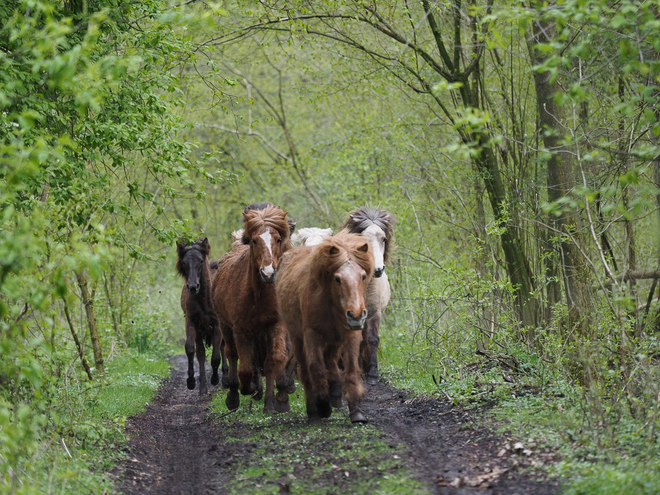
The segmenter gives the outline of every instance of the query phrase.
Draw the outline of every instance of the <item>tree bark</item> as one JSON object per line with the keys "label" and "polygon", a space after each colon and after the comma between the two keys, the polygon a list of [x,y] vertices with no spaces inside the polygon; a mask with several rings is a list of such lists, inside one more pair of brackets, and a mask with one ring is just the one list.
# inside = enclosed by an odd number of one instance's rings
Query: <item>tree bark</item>
{"label": "tree bark", "polygon": [[[562,107],[555,102],[555,95],[562,91],[557,81],[551,82],[551,73],[534,71],[534,83],[536,92],[539,120],[544,146],[550,154],[547,164],[547,177],[548,199],[552,203],[568,195],[575,182],[573,156],[562,142],[562,137],[565,133],[563,126],[565,119]],[[589,315],[591,304],[586,288],[586,277],[578,250],[570,238],[579,243],[579,231],[575,216],[563,210],[559,216],[550,213],[549,224],[552,228],[548,236],[553,237],[558,231],[563,235],[559,245],[558,254],[560,258],[566,298],[569,310],[569,325],[578,324],[583,327],[587,322],[583,320]],[[528,45],[531,60],[535,64],[541,64],[545,59],[534,51],[534,45],[540,43],[551,43],[554,36],[554,26],[548,22],[537,21],[532,23],[533,29],[533,39]]]}
{"label": "tree bark", "polygon": [[87,318],[88,327],[92,344],[94,354],[96,370],[101,374],[104,374],[104,364],[102,350],[94,310],[93,300],[95,291],[89,292],[87,280],[85,276],[82,272],[77,272],[76,276],[81,293],[81,297],[84,305]]}
{"label": "tree bark", "polygon": [[88,363],[85,357],[83,347],[79,339],[74,326],[71,319],[66,298],[62,297],[64,305],[64,309],[65,315],[68,325],[76,346],[81,362],[86,373],[90,381],[93,381],[93,377]]}

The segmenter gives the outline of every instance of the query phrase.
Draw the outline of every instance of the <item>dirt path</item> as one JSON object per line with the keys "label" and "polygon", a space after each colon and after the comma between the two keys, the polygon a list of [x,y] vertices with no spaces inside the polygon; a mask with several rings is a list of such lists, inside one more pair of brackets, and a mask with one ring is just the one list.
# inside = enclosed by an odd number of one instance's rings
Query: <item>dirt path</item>
{"label": "dirt path", "polygon": [[172,376],[142,415],[129,420],[127,427],[130,438],[127,461],[113,473],[118,487],[124,494],[289,493],[358,493],[517,494],[552,494],[558,492],[557,483],[536,479],[521,468],[549,460],[549,454],[535,452],[531,455],[506,449],[507,440],[484,431],[471,429],[468,415],[434,398],[413,398],[408,394],[381,383],[368,391],[363,407],[372,421],[369,427],[352,426],[343,412],[335,413],[327,425],[316,427],[306,425],[303,410],[297,411],[275,419],[247,420],[245,416],[220,418],[209,414],[209,397],[200,399],[196,392],[185,388],[185,356],[174,358]]}

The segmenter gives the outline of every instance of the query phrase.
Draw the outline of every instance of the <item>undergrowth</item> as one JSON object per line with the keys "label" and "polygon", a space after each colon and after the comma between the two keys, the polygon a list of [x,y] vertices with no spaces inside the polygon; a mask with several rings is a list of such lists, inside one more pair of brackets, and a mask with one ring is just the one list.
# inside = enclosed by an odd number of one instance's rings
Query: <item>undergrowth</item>
{"label": "undergrowth", "polygon": [[[628,383],[621,381],[625,371],[620,362],[607,351],[607,346],[619,348],[617,341],[598,344],[562,341],[549,331],[536,337],[545,340],[542,355],[504,331],[493,337],[499,343],[483,348],[483,334],[465,331],[460,334],[439,333],[430,338],[399,323],[391,315],[381,329],[381,372],[394,386],[436,396],[475,413],[485,428],[493,429],[493,422],[500,433],[532,445],[532,454],[542,449],[552,449],[560,460],[556,463],[538,463],[549,475],[560,479],[565,493],[575,495],[634,493],[639,494],[660,494],[660,439],[655,365],[649,364],[649,356],[658,355],[658,347],[652,338],[645,339],[646,346],[627,365],[635,367],[632,373],[628,370]],[[636,383],[634,390],[629,383]]]}
{"label": "undergrowth", "polygon": [[[136,349],[127,349],[121,354],[107,361],[105,380],[92,382],[71,380],[61,384],[54,392],[50,406],[44,409],[46,422],[33,439],[35,447],[5,466],[7,469],[0,480],[0,493],[25,494],[84,494],[113,493],[112,481],[105,474],[121,456],[121,447],[125,444],[124,427],[127,417],[141,412],[157,390],[163,378],[169,374],[169,364],[160,353],[149,351],[140,354]],[[5,429],[6,440],[11,440],[12,432]]]}

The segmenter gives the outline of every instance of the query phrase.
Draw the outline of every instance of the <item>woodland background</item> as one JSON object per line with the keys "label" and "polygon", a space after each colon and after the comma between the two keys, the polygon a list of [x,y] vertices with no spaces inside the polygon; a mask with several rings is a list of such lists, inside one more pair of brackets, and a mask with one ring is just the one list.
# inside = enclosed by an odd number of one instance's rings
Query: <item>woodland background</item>
{"label": "woodland background", "polygon": [[230,248],[232,230],[240,227],[242,207],[254,201],[273,201],[301,226],[338,227],[351,209],[365,204],[389,209],[397,218],[395,258],[388,270],[394,293],[382,335],[383,371],[394,384],[445,397],[459,405],[489,405],[489,418],[506,418],[508,428],[557,448],[565,459],[551,470],[576,494],[626,490],[660,491],[660,402],[658,313],[660,168],[659,148],[660,2],[586,0],[547,2],[497,0],[184,2],[104,0],[8,1],[0,7],[0,491],[14,493],[68,492],[111,483],[101,475],[113,460],[104,453],[122,442],[122,421],[141,408],[168,369],[163,356],[180,350],[183,328],[178,299],[181,284],[173,271],[176,239],[208,235],[215,258]]}

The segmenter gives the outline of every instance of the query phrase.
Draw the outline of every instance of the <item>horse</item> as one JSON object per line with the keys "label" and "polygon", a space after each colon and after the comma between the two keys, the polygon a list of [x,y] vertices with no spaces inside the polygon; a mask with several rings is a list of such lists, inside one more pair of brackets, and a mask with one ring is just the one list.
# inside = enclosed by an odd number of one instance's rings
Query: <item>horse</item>
{"label": "horse", "polygon": [[[287,213],[269,203],[247,205],[243,212],[244,226],[240,245],[236,245],[218,261],[218,269],[213,281],[213,299],[223,336],[226,342],[225,349],[229,363],[228,392],[226,403],[229,410],[237,409],[240,404],[239,392],[244,395],[260,394],[261,383],[260,368],[263,367],[266,383],[264,410],[269,413],[289,411],[288,382],[283,369],[287,358],[285,329],[279,318],[274,284],[281,255],[291,248],[290,234],[296,224],[286,218]],[[278,391],[276,398],[274,393],[275,381]]]}
{"label": "horse", "polygon": [[[282,257],[278,278],[275,285],[280,313],[288,331],[295,357],[300,367],[300,376],[305,393],[307,414],[309,423],[317,423],[331,415],[332,407],[341,407],[342,389],[348,402],[350,419],[355,423],[368,421],[358,406],[365,390],[360,377],[359,354],[363,326],[367,318],[366,291],[374,272],[374,258],[368,241],[358,235],[342,232],[335,236],[329,237],[316,246],[303,246],[292,249]],[[344,366],[343,379],[338,366],[340,356]]]}
{"label": "horse", "polygon": [[180,299],[181,307],[185,316],[186,339],[185,350],[188,360],[188,369],[187,388],[191,390],[195,389],[194,365],[193,361],[196,350],[199,372],[199,392],[201,396],[207,393],[205,366],[206,353],[205,346],[213,346],[211,365],[213,371],[211,383],[216,386],[219,381],[218,369],[222,360],[223,377],[227,375],[227,369],[225,357],[222,351],[222,335],[219,329],[217,318],[211,297],[211,265],[208,260],[210,250],[209,239],[205,238],[188,245],[182,241],[177,244],[177,250],[178,258],[175,266],[176,270],[185,280]]}
{"label": "horse", "polygon": [[350,212],[342,228],[352,233],[359,234],[370,240],[374,255],[375,263],[375,272],[367,291],[367,300],[368,318],[363,330],[363,341],[361,349],[361,365],[369,385],[375,385],[378,381],[378,370],[377,353],[379,345],[379,331],[382,315],[389,302],[390,296],[390,287],[385,269],[386,265],[389,261],[393,243],[393,231],[394,219],[390,213],[385,210],[369,207],[363,207]]}
{"label": "horse", "polygon": [[298,246],[302,245],[311,246],[319,244],[323,239],[332,235],[333,231],[329,228],[323,229],[316,227],[300,228],[298,232],[292,235],[291,239],[294,244]]}

